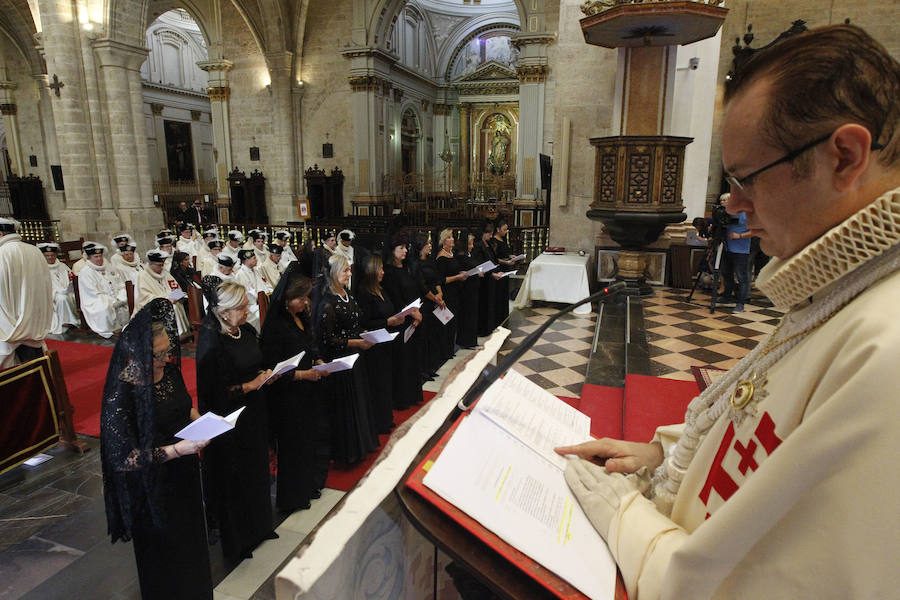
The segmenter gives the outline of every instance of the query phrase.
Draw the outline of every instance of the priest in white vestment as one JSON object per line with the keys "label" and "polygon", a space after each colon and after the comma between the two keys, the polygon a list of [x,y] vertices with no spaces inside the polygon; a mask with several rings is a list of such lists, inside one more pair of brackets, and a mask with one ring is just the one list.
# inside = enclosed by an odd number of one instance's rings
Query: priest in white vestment
{"label": "priest in white vestment", "polygon": [[197,241],[197,269],[199,272],[204,261],[209,255],[209,243],[215,240],[219,239],[217,228],[212,228],[202,232],[202,238]]}
{"label": "priest in white vestment", "polygon": [[241,261],[241,266],[235,274],[234,280],[244,286],[247,291],[249,305],[248,306],[250,313],[247,320],[259,333],[261,326],[258,301],[258,293],[262,292],[270,294],[272,289],[268,287],[261,277],[257,269],[257,259],[254,250],[241,250],[238,257]]}
{"label": "priest in white vestment", "polygon": [[89,327],[101,337],[108,338],[123,327],[129,319],[125,287],[125,277],[114,265],[105,263],[104,256],[105,246],[96,244],[86,250],[88,261],[78,276],[78,285],[82,312]]}
{"label": "priest in white vestment", "polygon": [[149,250],[146,255],[148,266],[139,274],[134,308],[136,312],[155,298],[163,298],[172,302],[175,312],[179,338],[190,333],[190,323],[182,303],[178,300],[172,300],[170,296],[176,290],[183,293],[179,284],[170,271],[164,268],[166,259],[170,258],[165,253],[158,250]]}
{"label": "priest in white vestment", "polygon": [[241,244],[244,240],[243,234],[237,230],[232,230],[227,233],[227,239],[225,245],[222,250],[222,253],[231,257],[236,263],[239,261],[238,254],[239,250],[241,250]]}
{"label": "priest in white vestment", "polygon": [[125,278],[131,281],[137,289],[137,279],[144,266],[140,258],[136,253],[136,247],[132,240],[123,245],[110,259],[110,264],[118,268]]}
{"label": "priest in white vestment", "polygon": [[258,266],[263,264],[263,262],[268,256],[268,251],[266,247],[268,238],[268,234],[261,230],[256,229],[249,231],[251,247],[255,252],[258,262]]}
{"label": "priest in white vestment", "polygon": [[280,230],[274,233],[273,242],[281,246],[283,250],[281,260],[279,263],[279,270],[283,273],[287,266],[291,262],[297,261],[298,259],[292,249],[291,244],[292,234],[287,230]]}
{"label": "priest in white vestment", "polygon": [[257,268],[261,277],[271,290],[274,290],[280,280],[281,274],[280,264],[283,259],[283,247],[274,243],[269,245],[269,252],[265,260],[260,261]]}
{"label": "priest in white vestment", "polygon": [[73,264],[72,268],[72,272],[77,276],[84,267],[88,261],[86,252],[88,248],[92,247],[97,244],[95,242],[85,241],[82,245],[82,254],[80,258]]}
{"label": "priest in white vestment", "polygon": [[197,254],[197,244],[194,238],[194,226],[188,222],[179,226],[179,237],[176,243],[176,249],[189,255],[193,259]]}
{"label": "priest in white vestment", "polygon": [[157,238],[157,249],[162,252],[168,255],[165,264],[165,270],[171,270],[172,266],[172,257],[174,254],[174,245],[175,241],[174,237]]}
{"label": "priest in white vestment", "polygon": [[78,326],[79,322],[76,310],[73,282],[74,276],[68,266],[57,259],[61,248],[55,243],[40,243],[36,245],[43,254],[49,268],[53,293],[53,301],[54,313],[50,333],[57,335],[63,333],[66,325]]}
{"label": "priest in white vestment", "polygon": [[217,239],[213,239],[206,243],[207,249],[202,259],[198,261],[198,269],[202,278],[209,275],[213,274],[218,265],[218,256],[221,252],[225,243]]}
{"label": "priest in white vestment", "polygon": [[39,354],[45,346],[43,341],[51,328],[53,316],[52,287],[49,271],[45,260],[38,249],[22,240],[16,232],[18,223],[13,219],[0,217],[0,369],[12,367],[21,362],[17,354],[22,355],[26,361]]}

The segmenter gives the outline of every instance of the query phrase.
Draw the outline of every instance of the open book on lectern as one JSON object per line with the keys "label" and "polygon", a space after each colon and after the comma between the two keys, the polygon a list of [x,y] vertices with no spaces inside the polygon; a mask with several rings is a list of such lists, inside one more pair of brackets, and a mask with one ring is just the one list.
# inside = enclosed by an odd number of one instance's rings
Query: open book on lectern
{"label": "open book on lectern", "polygon": [[587,519],[565,481],[563,474],[567,460],[553,452],[554,447],[582,442],[590,438],[590,418],[568,405],[515,371],[511,370],[484,393],[469,415],[464,418],[423,480],[423,484],[467,514],[509,544],[553,572],[592,599],[614,598],[616,566],[606,544]]}

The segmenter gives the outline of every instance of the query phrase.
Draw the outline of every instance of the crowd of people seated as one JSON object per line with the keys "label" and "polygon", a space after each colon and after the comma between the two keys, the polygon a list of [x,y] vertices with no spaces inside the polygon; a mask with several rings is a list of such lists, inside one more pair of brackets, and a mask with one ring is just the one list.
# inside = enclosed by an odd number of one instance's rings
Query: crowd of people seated
{"label": "crowd of people seated", "polygon": [[[58,244],[39,245],[52,274],[55,332],[77,323],[74,280],[86,324],[103,338],[119,334],[107,377],[101,420],[101,447],[109,531],[113,540],[133,540],[144,597],[170,597],[167,580],[192,591],[192,597],[211,597],[206,527],[198,526],[204,501],[208,523],[217,531],[228,568],[235,565],[274,533],[269,449],[277,455],[276,509],[285,513],[304,509],[320,496],[331,464],[354,466],[379,448],[379,436],[395,428],[394,412],[422,403],[422,387],[460,347],[472,348],[507,317],[509,297],[505,273],[516,268],[504,236],[508,225],[502,218],[456,237],[446,228],[433,241],[429,235],[395,231],[380,247],[363,247],[349,229],[327,235],[318,248],[309,244],[294,252],[289,231],[276,231],[270,244],[264,231],[197,231],[188,223],[158,232],[156,246],[139,255],[131,237],[123,232],[112,239],[111,252],[102,243],[84,242],[82,258],[71,272],[60,260]],[[192,408],[180,370],[180,345],[190,334],[184,293],[193,285],[202,290],[204,318],[196,346],[198,410]],[[208,442],[177,439],[173,434],[205,412],[226,415],[244,406],[233,430]],[[314,367],[357,354],[352,368],[329,374]],[[297,369],[270,378],[275,364],[304,352]],[[362,334],[384,329],[395,337],[378,344]],[[126,301],[126,280],[134,285],[132,315]],[[264,319],[257,301],[260,291],[269,299]],[[196,455],[202,450],[203,495],[199,495],[201,473]]]}

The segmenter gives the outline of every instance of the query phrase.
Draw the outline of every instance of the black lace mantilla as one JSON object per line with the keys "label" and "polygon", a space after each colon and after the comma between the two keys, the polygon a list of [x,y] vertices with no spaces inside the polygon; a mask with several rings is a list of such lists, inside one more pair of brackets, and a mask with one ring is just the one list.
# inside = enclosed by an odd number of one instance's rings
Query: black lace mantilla
{"label": "black lace mantilla", "polygon": [[158,298],[153,300],[139,311],[123,330],[114,350],[108,370],[104,389],[101,413],[101,457],[108,528],[113,542],[130,539],[137,512],[146,509],[154,526],[160,526],[163,519],[158,503],[154,501],[157,466],[166,460],[165,450],[154,446],[156,426],[156,407],[160,394],[171,393],[172,389],[161,382],[154,385],[153,376],[152,322],[163,322],[170,341],[170,356],[175,370],[180,366],[180,354],[174,310],[169,300]]}

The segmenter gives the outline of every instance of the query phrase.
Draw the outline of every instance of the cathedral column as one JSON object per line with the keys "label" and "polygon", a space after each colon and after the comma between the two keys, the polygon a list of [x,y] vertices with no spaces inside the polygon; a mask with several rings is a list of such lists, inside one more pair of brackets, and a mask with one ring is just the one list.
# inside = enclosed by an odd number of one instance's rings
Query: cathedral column
{"label": "cathedral column", "polygon": [[38,99],[38,109],[43,143],[42,170],[42,178],[45,182],[44,188],[48,206],[51,216],[58,216],[64,205],[64,192],[55,188],[52,177],[51,165],[60,165],[59,149],[55,131],[51,97],[48,85],[48,76],[43,73],[31,75],[35,83]]}
{"label": "cathedral column", "polygon": [[156,144],[157,163],[160,168],[160,172],[153,175],[159,177],[159,181],[165,183],[169,181],[168,168],[168,160],[166,147],[163,111],[165,107],[163,103],[150,103],[152,118],[152,123]]}
{"label": "cathedral column", "polygon": [[5,130],[7,134],[7,145],[9,152],[12,173],[22,177],[26,176],[17,116],[17,106],[15,102],[14,91],[18,85],[11,81],[0,80],[0,114],[2,114]]}
{"label": "cathedral column", "polygon": [[517,198],[537,201],[536,192],[540,185],[540,167],[539,156],[542,150],[544,121],[544,95],[547,72],[547,46],[555,39],[551,36],[538,34],[520,34],[513,42],[520,51],[520,58],[517,73],[519,80],[519,117],[517,163]]}
{"label": "cathedral column", "polygon": [[142,195],[140,174],[141,166],[138,160],[137,140],[135,134],[135,119],[142,120],[143,105],[140,113],[134,114],[129,86],[129,70],[136,64],[138,68],[147,55],[147,50],[135,48],[107,38],[93,41],[92,46],[97,59],[102,101],[104,105],[108,128],[110,147],[109,156],[112,184],[115,191],[114,205],[118,208],[138,208],[142,206]]}
{"label": "cathedral column", "polygon": [[460,131],[459,154],[460,184],[462,187],[461,192],[467,193],[470,188],[469,174],[470,160],[470,146],[469,137],[471,125],[470,121],[471,105],[467,103],[461,103],[459,106],[459,127]]}
{"label": "cathedral column", "polygon": [[230,196],[227,178],[233,167],[230,134],[230,116],[229,112],[230,90],[228,78],[228,72],[233,66],[233,62],[223,59],[196,63],[198,67],[208,73],[209,79],[207,90],[210,99],[211,113],[211,121],[213,133],[213,154],[216,165],[217,193],[217,212],[214,218],[218,219],[218,210],[227,209],[230,203]]}
{"label": "cathedral column", "polygon": [[48,86],[52,91],[50,97],[65,189],[65,209],[60,213],[63,238],[94,237],[98,232],[96,221],[98,215],[100,191],[94,165],[96,156],[93,144],[89,105],[82,73],[83,69],[79,21],[72,2],[65,0],[48,0],[40,2],[42,30],[42,47],[49,77]]}
{"label": "cathedral column", "polygon": [[[362,197],[367,198],[376,194],[379,187],[379,173],[378,154],[375,147],[375,132],[377,132],[375,90],[380,86],[380,80],[376,77],[369,74],[359,76],[350,76],[348,80],[353,92],[351,101],[353,110],[354,140],[354,154],[356,158],[356,176],[357,188],[354,197]],[[391,127],[389,123],[385,123],[386,130]]]}
{"label": "cathedral column", "polygon": [[273,121],[283,125],[275,128],[274,136],[276,155],[272,161],[267,158],[267,164],[275,166],[275,172],[267,175],[267,180],[270,184],[271,194],[267,194],[269,220],[280,222],[295,218],[296,213],[295,202],[297,197],[295,159],[297,142],[292,125],[295,119],[294,106],[294,90],[297,86],[293,74],[293,53],[289,52],[267,53],[266,58],[269,67],[273,114]]}

